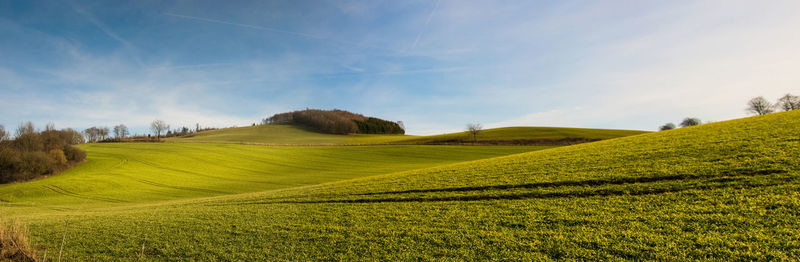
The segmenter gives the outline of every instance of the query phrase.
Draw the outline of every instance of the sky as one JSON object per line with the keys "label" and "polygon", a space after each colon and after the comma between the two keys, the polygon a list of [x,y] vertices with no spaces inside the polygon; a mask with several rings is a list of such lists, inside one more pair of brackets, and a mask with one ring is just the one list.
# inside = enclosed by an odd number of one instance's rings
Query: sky
{"label": "sky", "polygon": [[151,121],[161,118],[174,128],[181,126],[225,127],[250,125],[276,113],[308,108],[342,109],[404,123],[408,134],[422,135],[462,131],[468,123],[481,123],[486,128],[509,126],[552,126],[652,130],[667,122],[679,123],[684,117],[697,117],[707,122],[746,117],[746,101],[759,95],[774,101],[785,93],[800,93],[800,1],[713,1],[542,1],[426,0],[392,1],[298,0],[276,1],[54,1],[0,0],[0,123],[11,131],[22,121],[31,121],[39,127],[53,121],[57,128],[126,125],[135,133],[145,134]]}

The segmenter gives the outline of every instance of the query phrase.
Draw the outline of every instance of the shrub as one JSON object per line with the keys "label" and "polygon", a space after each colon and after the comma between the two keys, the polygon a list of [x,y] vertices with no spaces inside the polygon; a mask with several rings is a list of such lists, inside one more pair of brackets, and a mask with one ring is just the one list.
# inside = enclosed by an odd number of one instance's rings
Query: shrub
{"label": "shrub", "polygon": [[14,223],[10,225],[6,225],[5,223],[0,223],[0,261],[36,261],[37,257],[34,252],[29,240],[27,227],[20,223]]}

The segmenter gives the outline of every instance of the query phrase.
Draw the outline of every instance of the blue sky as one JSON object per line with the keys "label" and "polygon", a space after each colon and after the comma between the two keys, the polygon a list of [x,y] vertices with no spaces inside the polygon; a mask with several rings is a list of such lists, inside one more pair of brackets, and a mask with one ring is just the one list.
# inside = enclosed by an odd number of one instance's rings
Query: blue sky
{"label": "blue sky", "polygon": [[715,122],[745,116],[745,101],[758,95],[774,100],[786,93],[800,94],[800,1],[473,1],[451,0],[409,1],[159,1],[0,1],[0,124],[11,130],[23,121],[82,129],[93,125],[112,126],[122,122],[142,134],[153,119],[163,119],[173,126],[243,126],[279,112],[308,108],[343,109],[387,119],[404,121],[409,134],[432,134],[462,130],[467,123],[482,123],[487,127],[512,126],[562,126],[653,130],[665,122],[678,122],[687,115]]}

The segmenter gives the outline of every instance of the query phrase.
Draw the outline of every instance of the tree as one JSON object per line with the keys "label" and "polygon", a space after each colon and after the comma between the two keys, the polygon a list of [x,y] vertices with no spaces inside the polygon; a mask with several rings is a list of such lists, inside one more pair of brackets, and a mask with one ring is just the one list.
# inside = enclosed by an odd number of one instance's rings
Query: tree
{"label": "tree", "polygon": [[789,94],[787,94],[782,97],[778,99],[778,101],[777,106],[783,110],[788,111],[800,109],[800,97]]}
{"label": "tree", "polygon": [[477,142],[477,136],[481,133],[482,129],[483,128],[481,124],[468,124],[466,128],[466,131],[473,137],[473,141],[476,142]]}
{"label": "tree", "polygon": [[0,125],[0,142],[2,142],[8,140],[10,135],[5,129],[3,125]]}
{"label": "tree", "polygon": [[662,131],[674,129],[676,128],[676,125],[670,122],[671,123],[666,123],[666,124],[661,126],[660,129],[660,131]]}
{"label": "tree", "polygon": [[157,141],[159,141],[162,133],[169,129],[169,125],[168,125],[162,120],[154,120],[151,124],[151,130],[155,133],[157,137]]}
{"label": "tree", "polygon": [[681,127],[685,127],[694,126],[702,124],[702,121],[700,120],[701,119],[688,117],[684,119],[680,124]]}
{"label": "tree", "polygon": [[119,124],[113,128],[113,131],[116,139],[120,140],[125,138],[129,133],[128,132],[128,127],[123,124]]}
{"label": "tree", "polygon": [[107,127],[100,127],[99,129],[98,127],[98,132],[100,139],[101,140],[105,140],[108,138],[109,134],[109,128]]}
{"label": "tree", "polygon": [[768,114],[774,112],[774,106],[767,100],[762,96],[754,98],[749,101],[747,111],[754,114],[759,115],[763,115]]}

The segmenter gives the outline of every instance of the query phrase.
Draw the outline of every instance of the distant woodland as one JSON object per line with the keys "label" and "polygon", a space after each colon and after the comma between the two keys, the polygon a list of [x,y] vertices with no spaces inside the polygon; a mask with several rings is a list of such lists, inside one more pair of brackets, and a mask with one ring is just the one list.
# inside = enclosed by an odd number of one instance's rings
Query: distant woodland
{"label": "distant woodland", "polygon": [[283,123],[296,124],[321,133],[338,134],[404,134],[405,132],[402,122],[394,122],[341,110],[336,109],[332,110],[308,109],[277,114],[263,120],[262,123],[267,124]]}
{"label": "distant woodland", "polygon": [[16,131],[14,139],[0,126],[0,183],[6,183],[29,180],[63,171],[83,161],[86,157],[86,153],[82,150],[72,146],[84,142],[83,134],[71,129],[56,130],[52,125],[48,125],[43,131],[37,131],[32,123],[28,122],[21,125]]}

